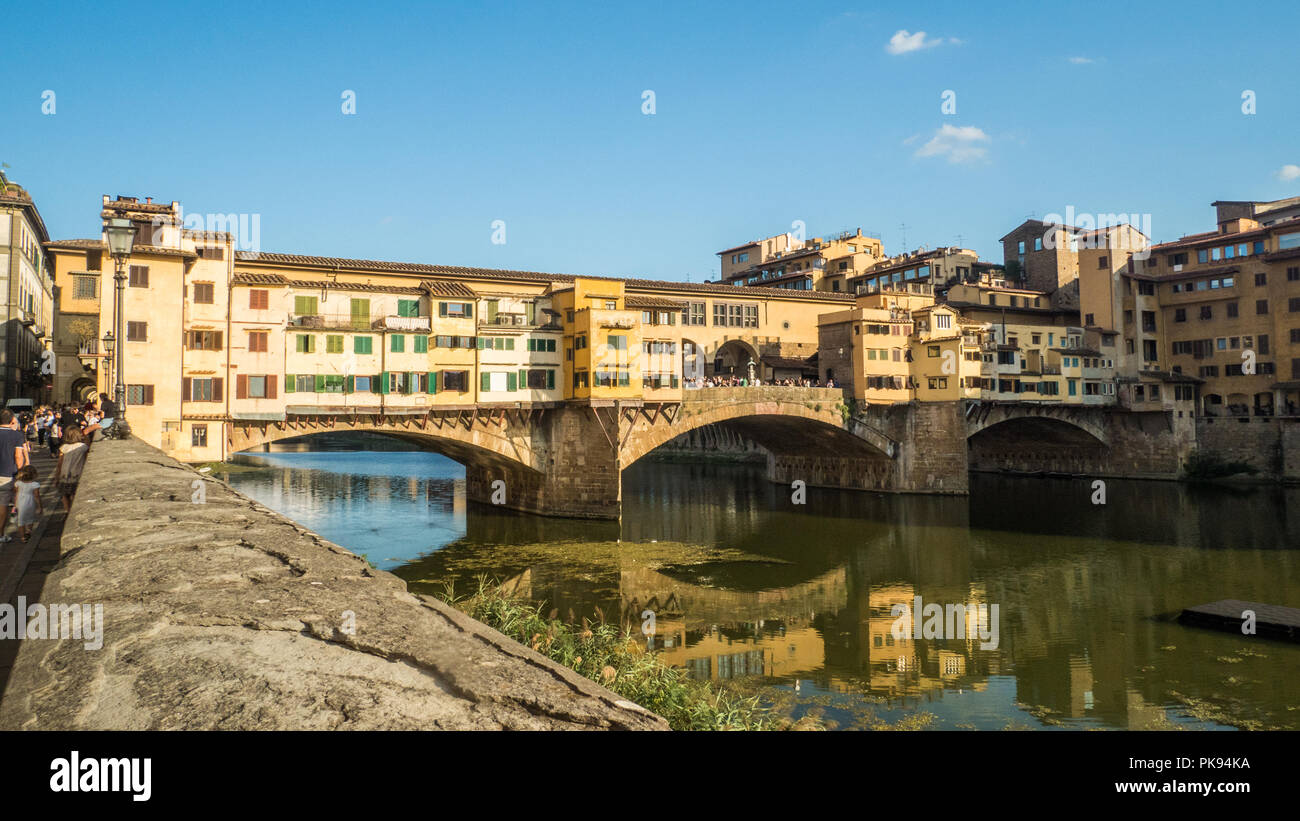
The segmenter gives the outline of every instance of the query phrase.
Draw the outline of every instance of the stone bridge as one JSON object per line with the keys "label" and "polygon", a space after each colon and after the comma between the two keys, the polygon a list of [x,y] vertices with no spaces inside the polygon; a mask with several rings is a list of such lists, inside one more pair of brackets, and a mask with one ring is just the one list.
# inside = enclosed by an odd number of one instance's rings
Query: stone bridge
{"label": "stone bridge", "polygon": [[[225,427],[232,451],[248,450],[285,438],[366,430],[401,438],[448,455],[466,466],[467,494],[471,500],[547,515],[616,519],[621,516],[621,471],[657,448],[700,428],[724,428],[760,446],[767,454],[768,478],[779,483],[878,491],[948,494],[966,494],[968,469],[1157,474],[1172,472],[1163,463],[1144,472],[1139,464],[1113,470],[1112,438],[1127,428],[1116,426],[1114,410],[1015,403],[920,403],[856,406],[838,389],[765,386],[690,390],[675,401],[622,400],[432,408],[414,414],[372,409],[348,415],[291,415],[283,421],[230,420]],[[1167,421],[1166,414],[1127,414],[1151,417],[1130,438],[1146,443],[1129,456],[1149,456]]]}

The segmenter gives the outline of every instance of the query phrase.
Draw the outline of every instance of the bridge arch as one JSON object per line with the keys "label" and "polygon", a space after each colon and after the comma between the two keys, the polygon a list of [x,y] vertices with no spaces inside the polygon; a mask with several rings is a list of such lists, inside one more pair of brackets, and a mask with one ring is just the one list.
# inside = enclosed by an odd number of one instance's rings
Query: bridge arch
{"label": "bridge arch", "polygon": [[619,454],[621,467],[626,468],[650,452],[691,431],[710,425],[723,425],[736,430],[772,453],[787,453],[805,456],[848,457],[889,460],[896,456],[899,444],[863,421],[847,417],[841,391],[833,389],[766,388],[727,388],[692,390],[675,409],[643,410],[624,428]]}
{"label": "bridge arch", "polygon": [[284,421],[233,420],[227,423],[227,437],[231,452],[239,452],[290,438],[361,432],[377,433],[411,442],[441,453],[468,467],[478,464],[500,468],[523,469],[539,472],[544,469],[543,455],[534,446],[534,438],[529,423],[530,412],[504,409],[496,411],[469,410],[413,416],[360,415],[344,417],[326,416],[289,417]]}
{"label": "bridge arch", "polygon": [[1109,438],[1101,411],[1092,409],[1028,404],[997,404],[993,405],[971,405],[966,408],[967,439],[971,441],[1021,433],[1042,435],[1042,441],[1062,445],[1085,446],[1109,446]]}

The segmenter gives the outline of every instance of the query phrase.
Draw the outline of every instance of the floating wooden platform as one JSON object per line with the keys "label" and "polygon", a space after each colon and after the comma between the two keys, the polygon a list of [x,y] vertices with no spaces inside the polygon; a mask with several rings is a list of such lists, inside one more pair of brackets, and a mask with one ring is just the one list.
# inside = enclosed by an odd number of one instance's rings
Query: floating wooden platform
{"label": "floating wooden platform", "polygon": [[1180,613],[1179,621],[1184,624],[1228,631],[1247,637],[1253,637],[1242,633],[1242,627],[1245,622],[1244,612],[1251,611],[1255,614],[1254,637],[1278,639],[1300,642],[1300,609],[1276,605],[1231,599],[1227,599],[1187,608]]}

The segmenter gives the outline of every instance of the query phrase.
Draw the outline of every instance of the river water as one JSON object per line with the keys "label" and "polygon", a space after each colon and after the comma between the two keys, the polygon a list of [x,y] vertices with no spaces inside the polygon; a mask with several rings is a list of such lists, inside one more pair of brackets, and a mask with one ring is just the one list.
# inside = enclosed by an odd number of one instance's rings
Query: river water
{"label": "river water", "polygon": [[[300,451],[241,455],[248,468],[225,476],[238,490],[405,579],[414,590],[470,592],[484,575],[568,618],[605,618],[642,634],[669,662],[798,719],[806,716],[839,730],[893,726],[984,729],[1134,728],[1300,728],[1300,645],[1181,626],[1172,619],[1182,607],[1231,598],[1300,607],[1300,490],[1261,487],[1247,489],[1111,480],[1100,505],[1091,482],[973,475],[970,497],[903,496],[808,489],[805,504],[794,504],[791,489],[769,483],[753,465],[638,463],[624,473],[624,513],[622,523],[548,519],[466,504],[463,468],[443,456],[423,451]],[[984,607],[985,621],[927,619],[930,604]],[[900,617],[920,604],[912,627]]]}

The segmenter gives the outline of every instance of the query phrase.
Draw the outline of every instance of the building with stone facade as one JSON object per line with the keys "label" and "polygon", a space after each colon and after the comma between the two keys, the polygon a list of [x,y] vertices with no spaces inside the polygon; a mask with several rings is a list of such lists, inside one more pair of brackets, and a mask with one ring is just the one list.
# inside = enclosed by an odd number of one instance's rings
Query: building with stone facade
{"label": "building with stone facade", "polygon": [[27,399],[36,404],[46,401],[52,395],[58,360],[46,353],[53,339],[55,304],[52,268],[45,245],[50,240],[45,224],[29,193],[21,186],[8,180],[0,172],[0,275],[3,279],[4,301],[0,317],[0,406],[12,399]]}
{"label": "building with stone facade", "polygon": [[778,235],[718,252],[721,262],[720,282],[725,285],[770,287],[783,289],[850,292],[849,281],[878,263],[884,257],[880,237],[864,234],[860,228],[852,232],[847,231],[828,238],[817,237],[807,241],[800,240],[789,234]]}

